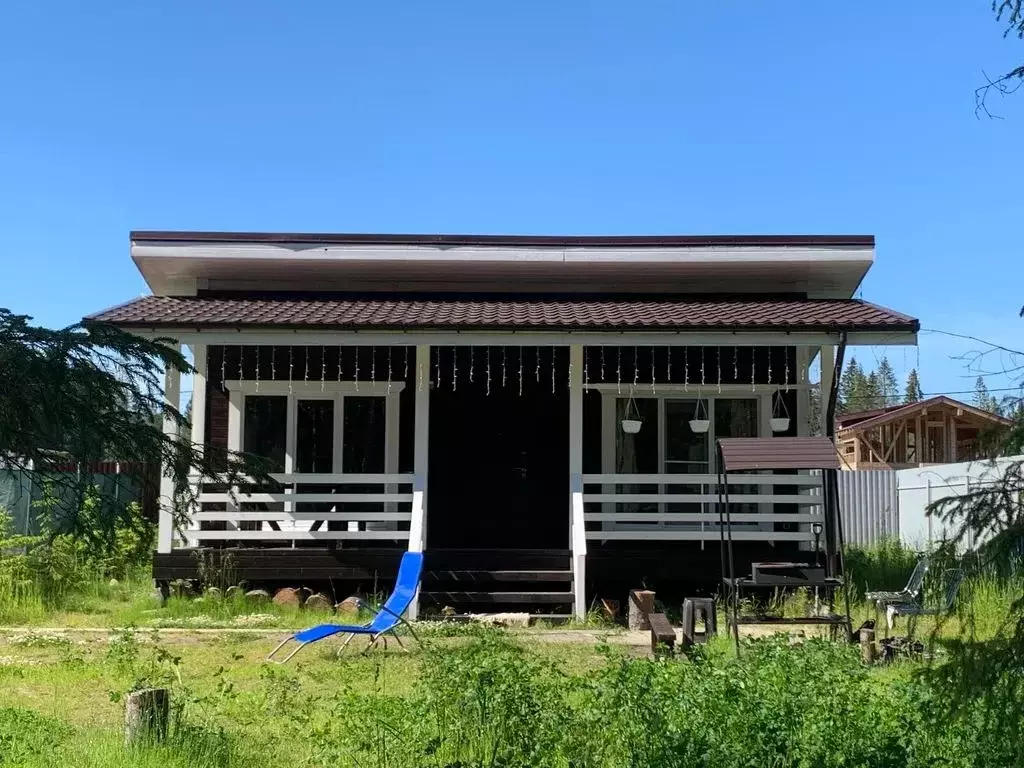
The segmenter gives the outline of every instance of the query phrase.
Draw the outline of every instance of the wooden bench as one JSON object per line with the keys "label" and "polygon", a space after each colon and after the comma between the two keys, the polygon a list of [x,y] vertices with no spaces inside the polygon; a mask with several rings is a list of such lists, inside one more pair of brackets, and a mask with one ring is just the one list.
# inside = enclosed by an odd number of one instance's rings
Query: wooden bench
{"label": "wooden bench", "polygon": [[674,647],[676,640],[676,635],[674,629],[664,613],[650,613],[647,617],[651,633],[651,642],[652,652],[656,654],[663,650],[663,646],[666,647],[669,653],[674,652]]}

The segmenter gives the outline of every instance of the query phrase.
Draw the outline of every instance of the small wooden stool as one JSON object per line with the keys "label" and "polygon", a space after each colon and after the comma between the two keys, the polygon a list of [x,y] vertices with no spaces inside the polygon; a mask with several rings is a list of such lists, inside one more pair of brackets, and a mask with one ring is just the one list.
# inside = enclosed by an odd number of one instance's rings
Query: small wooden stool
{"label": "small wooden stool", "polygon": [[701,642],[706,642],[709,637],[717,634],[717,625],[714,598],[685,598],[683,605],[682,618],[682,632],[684,644],[689,645],[697,642],[695,627],[697,613],[701,613],[705,626],[705,631],[702,635]]}

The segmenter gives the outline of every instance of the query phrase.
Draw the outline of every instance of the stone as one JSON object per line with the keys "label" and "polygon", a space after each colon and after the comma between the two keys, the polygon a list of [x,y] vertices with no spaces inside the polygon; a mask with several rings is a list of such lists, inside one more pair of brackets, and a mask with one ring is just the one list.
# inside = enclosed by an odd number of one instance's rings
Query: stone
{"label": "stone", "polygon": [[218,600],[222,597],[222,593],[220,589],[216,587],[208,587],[205,592],[206,597],[214,600]]}
{"label": "stone", "polygon": [[241,597],[245,594],[241,586],[234,585],[229,587],[228,587],[225,593],[225,597],[228,599],[237,599]]}
{"label": "stone", "polygon": [[321,593],[316,593],[307,598],[304,605],[307,610],[321,611],[328,612],[332,611],[334,607],[333,602],[329,597]]}
{"label": "stone", "polygon": [[258,589],[247,591],[245,594],[246,599],[256,602],[269,602],[271,598],[269,594],[266,590]]}
{"label": "stone", "polygon": [[302,605],[303,601],[303,595],[301,589],[286,587],[278,590],[273,596],[273,604],[281,606],[291,606],[298,607]]}
{"label": "stone", "polygon": [[354,614],[359,612],[361,599],[356,596],[350,596],[336,605],[336,609],[339,614]]}

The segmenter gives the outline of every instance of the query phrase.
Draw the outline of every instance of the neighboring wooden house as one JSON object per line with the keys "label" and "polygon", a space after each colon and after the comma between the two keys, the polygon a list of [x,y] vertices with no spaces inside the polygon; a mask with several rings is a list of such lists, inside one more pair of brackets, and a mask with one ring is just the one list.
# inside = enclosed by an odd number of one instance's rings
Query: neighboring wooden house
{"label": "neighboring wooden house", "polygon": [[1007,419],[945,396],[937,396],[912,404],[844,414],[836,418],[836,444],[843,466],[848,469],[904,469],[930,464],[963,462],[979,458],[979,436],[1009,424]]}
{"label": "neighboring wooden house", "polygon": [[[93,316],[141,334],[174,338],[195,356],[193,440],[267,456],[279,469],[277,492],[233,498],[207,478],[186,529],[175,531],[169,506],[163,511],[153,574],[158,581],[199,576],[199,547],[231,547],[231,574],[240,579],[369,588],[391,578],[402,548],[427,551],[422,603],[468,609],[521,606],[582,615],[595,597],[645,585],[664,590],[720,585],[715,438],[811,434],[809,366],[819,357],[827,393],[846,345],[915,344],[918,321],[851,297],[875,258],[872,236],[693,236],[607,237],[262,234],[134,232],[130,253],[154,293]],[[733,490],[737,569],[754,560],[792,559],[813,542],[812,522],[820,521],[820,475],[760,473]],[[168,372],[167,396],[178,398],[179,377]]]}

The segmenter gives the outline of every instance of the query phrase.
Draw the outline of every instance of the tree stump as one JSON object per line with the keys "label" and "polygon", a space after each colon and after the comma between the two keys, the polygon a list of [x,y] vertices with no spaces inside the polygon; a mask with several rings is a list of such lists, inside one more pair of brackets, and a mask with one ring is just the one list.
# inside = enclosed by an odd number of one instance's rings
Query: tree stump
{"label": "tree stump", "polygon": [[650,625],[647,616],[655,611],[655,592],[647,590],[631,590],[630,595],[628,617],[628,629],[633,630],[650,630]]}
{"label": "tree stump", "polygon": [[124,731],[125,741],[128,745],[163,741],[167,735],[169,715],[170,695],[168,689],[154,688],[135,691],[127,695],[125,702],[125,720]]}
{"label": "tree stump", "polygon": [[273,598],[273,603],[280,606],[287,606],[298,607],[302,605],[302,590],[295,588],[290,588],[286,587],[281,589],[276,592]]}
{"label": "tree stump", "polygon": [[321,611],[328,612],[332,611],[334,607],[333,601],[327,596],[321,593],[316,593],[307,598],[304,605],[307,610]]}
{"label": "tree stump", "polygon": [[875,630],[868,628],[862,628],[859,632],[859,636],[862,662],[867,665],[873,664],[876,659],[876,649],[874,641],[875,637]]}

